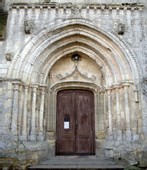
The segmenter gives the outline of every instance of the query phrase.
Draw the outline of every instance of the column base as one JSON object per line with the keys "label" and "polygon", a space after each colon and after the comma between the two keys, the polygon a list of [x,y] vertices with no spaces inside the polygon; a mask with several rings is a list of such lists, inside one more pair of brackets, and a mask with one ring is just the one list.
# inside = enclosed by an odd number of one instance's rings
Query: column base
{"label": "column base", "polygon": [[126,140],[131,141],[132,141],[132,134],[130,130],[126,130]]}
{"label": "column base", "polygon": [[116,141],[117,141],[117,129],[115,128],[113,128],[113,140]]}
{"label": "column base", "polygon": [[117,130],[117,141],[122,141],[123,137],[122,139],[122,131],[121,130]]}
{"label": "column base", "polygon": [[37,136],[37,140],[40,141],[44,141],[44,134],[43,133],[39,133]]}
{"label": "column base", "polygon": [[113,132],[108,132],[107,138],[105,138],[109,141],[113,141]]}
{"label": "column base", "polygon": [[33,134],[29,136],[29,140],[32,141],[36,141],[36,135]]}
{"label": "column base", "polygon": [[113,136],[112,135],[108,137],[108,139],[109,141],[113,141]]}
{"label": "column base", "polygon": [[25,141],[29,140],[28,139],[27,135],[20,135],[20,140]]}
{"label": "column base", "polygon": [[135,133],[133,133],[133,141],[139,141],[139,135]]}

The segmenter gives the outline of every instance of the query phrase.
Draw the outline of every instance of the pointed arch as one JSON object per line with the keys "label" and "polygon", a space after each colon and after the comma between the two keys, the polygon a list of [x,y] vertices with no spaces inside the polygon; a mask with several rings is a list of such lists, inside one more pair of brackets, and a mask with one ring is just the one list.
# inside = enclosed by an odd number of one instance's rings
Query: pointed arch
{"label": "pointed arch", "polygon": [[64,56],[75,51],[78,51],[86,54],[94,60],[95,60],[99,67],[101,67],[107,76],[106,77],[107,85],[116,84],[125,81],[131,81],[135,82],[139,81],[140,71],[139,67],[135,58],[134,54],[128,46],[116,36],[110,33],[107,33],[100,29],[89,21],[82,19],[74,19],[70,20],[63,20],[59,22],[49,24],[48,28],[42,30],[30,38],[29,42],[18,51],[14,57],[13,61],[9,69],[7,77],[18,78],[22,78],[22,80],[32,83],[44,83],[46,79],[48,73],[53,64],[58,60]]}

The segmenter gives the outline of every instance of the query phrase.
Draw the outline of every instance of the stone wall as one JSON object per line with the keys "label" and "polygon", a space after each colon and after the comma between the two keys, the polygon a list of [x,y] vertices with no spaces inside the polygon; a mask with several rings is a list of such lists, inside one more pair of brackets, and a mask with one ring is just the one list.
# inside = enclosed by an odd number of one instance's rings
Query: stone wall
{"label": "stone wall", "polygon": [[[146,76],[147,66],[146,55],[147,23],[144,16],[146,12],[142,5],[132,5],[128,4],[124,5],[114,4],[105,5],[95,4],[79,6],[68,4],[36,4],[32,5],[20,4],[16,4],[11,6],[8,12],[7,28],[5,40],[0,42],[0,78],[0,107],[1,129],[0,133],[3,139],[12,135],[12,140],[19,137],[18,143],[22,142],[24,146],[33,152],[32,159],[38,160],[49,153],[43,153],[44,150],[49,151],[49,146],[54,156],[54,152],[56,133],[56,96],[58,91],[62,89],[73,88],[83,88],[92,90],[95,95],[95,114],[96,122],[95,129],[97,146],[102,148],[106,156],[115,157],[119,154],[124,158],[130,152],[135,160],[136,153],[143,154],[146,147],[147,126],[146,85]],[[76,52],[83,58],[77,66],[71,59],[71,55]],[[137,158],[138,162],[144,159]],[[4,148],[3,143],[1,143],[2,150]]]}

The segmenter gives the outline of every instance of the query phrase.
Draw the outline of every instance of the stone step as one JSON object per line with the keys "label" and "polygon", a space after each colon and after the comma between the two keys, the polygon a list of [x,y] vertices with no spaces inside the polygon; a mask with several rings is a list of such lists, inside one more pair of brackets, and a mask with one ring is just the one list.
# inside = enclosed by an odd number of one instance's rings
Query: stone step
{"label": "stone step", "polygon": [[81,170],[123,170],[125,169],[121,166],[117,165],[37,165],[39,166],[35,166],[29,167],[29,170],[61,170],[59,169],[66,170],[78,170],[76,169]]}
{"label": "stone step", "polygon": [[122,170],[124,169],[123,166],[119,165],[116,165],[114,161],[105,159],[99,159],[96,157],[68,157],[60,156],[62,157],[49,158],[41,162],[40,163],[39,165],[35,166],[33,166],[29,167],[29,170],[60,170],[58,169],[67,170],[77,170],[75,169],[82,170]]}

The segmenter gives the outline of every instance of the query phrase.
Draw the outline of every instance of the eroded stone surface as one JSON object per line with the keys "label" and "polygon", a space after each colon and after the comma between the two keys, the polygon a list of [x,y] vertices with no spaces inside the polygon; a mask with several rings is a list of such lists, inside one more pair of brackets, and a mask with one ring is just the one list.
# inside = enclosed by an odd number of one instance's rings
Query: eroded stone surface
{"label": "eroded stone surface", "polygon": [[[94,92],[95,100],[95,127],[96,149],[96,156],[100,158],[112,158],[117,160],[122,159],[131,165],[139,164],[143,167],[146,167],[147,153],[146,149],[147,145],[147,115],[146,94],[147,90],[146,81],[146,63],[146,43],[147,35],[146,8],[139,4],[113,4],[106,5],[99,3],[90,4],[79,6],[75,4],[66,4],[50,3],[44,4],[40,3],[36,4],[13,4],[9,10],[5,40],[0,42],[0,145],[0,150],[1,156],[19,158],[22,162],[26,160],[26,164],[36,164],[48,155],[50,157],[54,157],[56,148],[56,98],[59,90],[70,89],[87,89]],[[77,53],[80,57],[80,61],[72,61],[72,55]],[[122,23],[125,29],[117,30]],[[10,1],[6,1],[7,6]],[[119,34],[120,30],[124,33]],[[29,158],[25,159],[29,154]]]}

